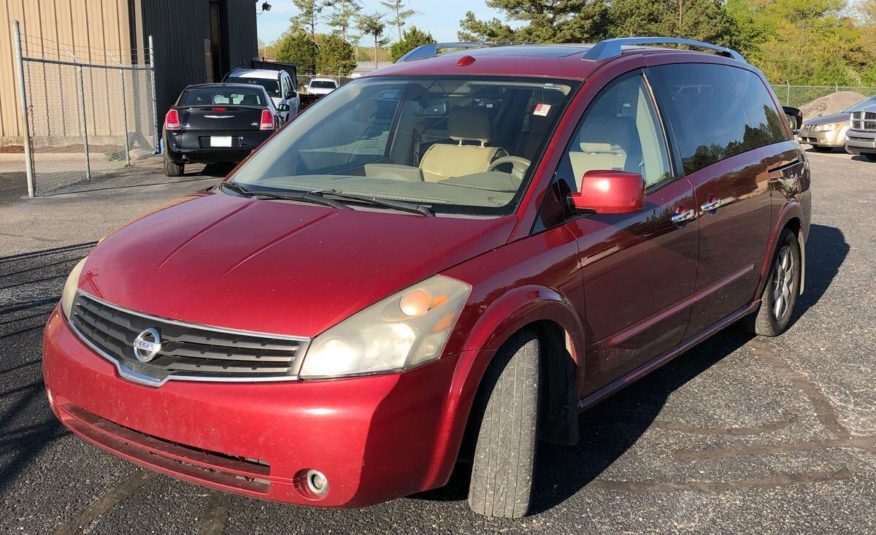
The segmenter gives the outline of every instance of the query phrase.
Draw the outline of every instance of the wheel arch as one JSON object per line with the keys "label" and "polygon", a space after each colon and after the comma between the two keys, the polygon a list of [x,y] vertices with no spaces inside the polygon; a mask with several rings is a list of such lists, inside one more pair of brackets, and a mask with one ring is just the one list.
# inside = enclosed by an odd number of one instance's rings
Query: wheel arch
{"label": "wheel arch", "polygon": [[[533,329],[538,334],[548,380],[554,383],[544,390],[544,397],[554,393],[555,398],[548,399],[542,416],[554,412],[554,417],[544,416],[548,425],[541,437],[548,441],[566,444],[577,442],[577,413],[578,383],[583,372],[584,328],[573,307],[561,294],[549,288],[533,286],[522,286],[508,292],[488,306],[469,333],[457,358],[445,411],[445,423],[448,440],[444,452],[438,452],[434,486],[443,485],[448,481],[459,455],[469,446],[467,434],[476,397],[483,382],[486,371],[496,353],[509,339],[522,330]],[[546,356],[545,347],[563,348],[565,353],[556,352]],[[561,365],[560,355],[566,357],[566,366]],[[569,373],[568,381],[564,382],[565,373]],[[565,388],[554,387],[559,383]]]}
{"label": "wheel arch", "polygon": [[805,246],[806,237],[803,225],[803,209],[799,201],[793,200],[782,207],[775,221],[760,269],[760,279],[755,296],[761,296],[771,267],[777,244],[783,230],[787,228],[794,232],[800,246],[801,258],[801,276],[800,293],[804,292],[806,267]]}

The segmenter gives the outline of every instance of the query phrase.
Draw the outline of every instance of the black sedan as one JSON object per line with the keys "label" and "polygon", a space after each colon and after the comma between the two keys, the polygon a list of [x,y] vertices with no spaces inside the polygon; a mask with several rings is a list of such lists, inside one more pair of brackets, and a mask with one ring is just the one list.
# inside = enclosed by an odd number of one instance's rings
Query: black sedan
{"label": "black sedan", "polygon": [[175,104],[166,114],[163,131],[165,172],[169,176],[181,176],[187,163],[234,163],[242,160],[280,126],[280,113],[262,86],[245,84],[202,84],[187,87],[180,95]]}

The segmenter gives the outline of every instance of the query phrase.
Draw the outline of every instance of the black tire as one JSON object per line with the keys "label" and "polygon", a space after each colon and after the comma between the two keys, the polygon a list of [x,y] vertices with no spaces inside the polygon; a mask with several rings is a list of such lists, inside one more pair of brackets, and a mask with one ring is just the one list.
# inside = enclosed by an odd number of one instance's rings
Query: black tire
{"label": "black tire", "polygon": [[516,518],[525,516],[530,508],[536,456],[539,413],[539,387],[540,383],[539,340],[534,332],[522,331],[510,339],[497,353],[486,373],[477,401],[475,418],[482,416],[477,434],[468,499],[469,506],[475,512],[486,516]]}
{"label": "black tire", "polygon": [[759,309],[746,319],[746,327],[750,332],[763,336],[777,336],[783,333],[789,326],[800,290],[802,266],[800,250],[796,235],[788,229],[784,229],[780,236],[774,253],[771,268],[763,292]]}
{"label": "black tire", "polygon": [[184,172],[184,164],[178,164],[172,161],[165,151],[164,158],[164,168],[166,176],[171,177],[176,177],[183,176]]}
{"label": "black tire", "polygon": [[832,147],[818,146],[813,145],[812,148],[815,152],[819,152],[823,153],[832,152],[833,148]]}
{"label": "black tire", "polygon": [[872,162],[876,162],[876,153],[862,153],[861,156],[862,156],[867,160]]}

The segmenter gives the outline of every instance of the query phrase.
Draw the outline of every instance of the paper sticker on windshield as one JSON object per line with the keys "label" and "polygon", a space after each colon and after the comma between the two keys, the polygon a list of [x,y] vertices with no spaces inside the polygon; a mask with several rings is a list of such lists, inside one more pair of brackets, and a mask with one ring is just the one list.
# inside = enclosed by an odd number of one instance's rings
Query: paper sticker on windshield
{"label": "paper sticker on windshield", "polygon": [[546,117],[549,113],[552,105],[546,104],[536,104],[533,114],[537,116]]}

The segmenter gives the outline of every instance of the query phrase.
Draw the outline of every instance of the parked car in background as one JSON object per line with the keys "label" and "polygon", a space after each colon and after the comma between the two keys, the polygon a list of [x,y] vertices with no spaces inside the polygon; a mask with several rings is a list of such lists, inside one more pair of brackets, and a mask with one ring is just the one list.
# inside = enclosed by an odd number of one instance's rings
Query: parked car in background
{"label": "parked car in background", "polygon": [[801,143],[811,145],[814,150],[823,152],[845,147],[847,138],[847,132],[850,126],[850,120],[853,112],[863,109],[868,106],[876,104],[876,96],[865,99],[840,112],[810,119],[805,121],[797,134]]}
{"label": "parked car in background", "polygon": [[[226,180],[133,222],[103,239],[73,270],[45,330],[42,361],[49,404],[66,427],[93,444],[151,469],[207,486],[256,498],[323,507],[359,507],[446,485],[459,460],[472,463],[468,502],[473,511],[490,516],[520,517],[531,507],[538,440],[575,445],[579,431],[578,414],[737,321],[758,335],[777,336],[789,327],[802,284],[811,211],[809,165],[762,73],[734,51],[706,43],[668,38],[627,38],[586,45],[519,45],[437,54],[437,44],[420,47],[414,57],[353,81],[279,131]],[[645,46],[665,43],[684,45],[692,50]]]}
{"label": "parked car in background", "polygon": [[243,159],[277,129],[283,122],[276,107],[262,85],[221,83],[194,85],[184,89],[174,105],[166,114],[163,131],[164,163],[166,176],[181,176],[184,172],[185,165],[191,163],[236,163]]}
{"label": "parked car in background", "polygon": [[284,70],[254,69],[235,69],[222,80],[227,83],[255,84],[264,87],[279,112],[284,123],[298,113],[301,107],[299,94],[292,76]]}
{"label": "parked car in background", "polygon": [[852,112],[850,122],[850,126],[847,132],[847,138],[845,148],[848,153],[861,156],[871,161],[876,161],[876,102],[867,107]]}
{"label": "parked car in background", "polygon": [[338,81],[328,78],[312,78],[307,86],[307,94],[313,95],[324,96],[339,88]]}

